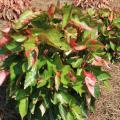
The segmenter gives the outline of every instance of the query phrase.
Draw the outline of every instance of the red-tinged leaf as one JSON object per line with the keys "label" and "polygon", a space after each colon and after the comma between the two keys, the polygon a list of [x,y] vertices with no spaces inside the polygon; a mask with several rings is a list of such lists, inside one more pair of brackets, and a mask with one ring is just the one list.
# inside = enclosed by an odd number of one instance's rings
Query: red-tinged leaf
{"label": "red-tinged leaf", "polygon": [[87,87],[90,93],[94,98],[95,96],[95,92],[94,87],[96,83],[96,77],[94,76],[95,75],[90,72],[88,72],[84,71],[85,81]]}
{"label": "red-tinged leaf", "polygon": [[6,35],[3,35],[0,39],[0,48],[4,47],[10,40],[8,36],[9,35],[4,34]]}
{"label": "red-tinged leaf", "polygon": [[28,59],[29,64],[30,66],[35,64],[36,61],[38,57],[38,49],[36,48],[34,49],[29,49],[29,50],[25,52],[25,54]]}
{"label": "red-tinged leaf", "polygon": [[97,66],[103,66],[110,69],[109,64],[111,64],[100,57],[99,56],[95,56],[95,58],[92,63],[92,65]]}
{"label": "red-tinged leaf", "polygon": [[75,82],[77,79],[72,72],[73,71],[69,71],[67,75],[71,80],[71,81]]}
{"label": "red-tinged leaf", "polygon": [[107,27],[108,32],[110,29],[111,31],[111,26],[110,25],[108,26]]}
{"label": "red-tinged leaf", "polygon": [[29,29],[25,29],[24,32],[25,33],[29,34],[27,35],[32,35],[31,31]]}
{"label": "red-tinged leaf", "polygon": [[75,82],[77,79],[75,76],[72,76],[71,79],[71,81]]}
{"label": "red-tinged leaf", "polygon": [[53,16],[55,12],[55,5],[51,4],[51,5],[48,10],[48,14],[51,16]]}
{"label": "red-tinged leaf", "polygon": [[5,59],[9,56],[5,54],[4,54],[0,54],[0,61],[6,60]]}
{"label": "red-tinged leaf", "polygon": [[84,22],[81,22],[77,20],[72,19],[70,22],[70,24],[71,24],[80,29],[89,30],[87,31],[92,31],[94,29],[90,27]]}
{"label": "red-tinged leaf", "polygon": [[80,5],[80,0],[74,0],[73,3],[75,7],[76,5],[76,7]]}
{"label": "red-tinged leaf", "polygon": [[71,47],[76,47],[77,45],[77,44],[75,39],[71,39],[69,43]]}
{"label": "red-tinged leaf", "polygon": [[0,72],[0,86],[3,84],[9,74],[9,72],[4,70],[3,70],[1,71]]}
{"label": "red-tinged leaf", "polygon": [[30,21],[29,19],[25,19],[23,22],[23,24],[27,25]]}
{"label": "red-tinged leaf", "polygon": [[96,40],[91,40],[91,44],[95,45],[98,41]]}
{"label": "red-tinged leaf", "polygon": [[111,23],[113,20],[113,14],[112,12],[108,18]]}
{"label": "red-tinged leaf", "polygon": [[46,49],[43,51],[43,57],[45,57],[49,51],[50,50]]}
{"label": "red-tinged leaf", "polygon": [[75,46],[74,49],[76,51],[82,51],[86,49],[88,47],[85,45],[78,45],[80,46]]}

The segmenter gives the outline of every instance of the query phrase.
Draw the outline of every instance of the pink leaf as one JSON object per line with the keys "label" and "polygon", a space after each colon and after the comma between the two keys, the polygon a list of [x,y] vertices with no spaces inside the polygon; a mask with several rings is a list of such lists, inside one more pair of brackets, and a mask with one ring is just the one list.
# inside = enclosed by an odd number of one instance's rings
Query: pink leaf
{"label": "pink leaf", "polygon": [[96,77],[94,76],[95,75],[90,72],[88,72],[84,71],[85,81],[87,87],[90,93],[94,98],[95,96],[95,92],[94,87],[96,83]]}
{"label": "pink leaf", "polygon": [[111,26],[110,25],[108,26],[107,27],[108,32],[110,29],[111,31]]}
{"label": "pink leaf", "polygon": [[0,31],[7,33],[9,32],[11,28],[9,27],[3,29]]}
{"label": "pink leaf", "polygon": [[8,55],[4,54],[0,54],[0,61],[2,61],[8,57]]}
{"label": "pink leaf", "polygon": [[77,46],[76,40],[74,39],[70,39],[70,42],[69,43],[71,47],[73,47]]}
{"label": "pink leaf", "polygon": [[3,84],[9,74],[9,72],[4,70],[3,70],[1,71],[0,72],[0,86]]}
{"label": "pink leaf", "polygon": [[98,56],[95,56],[95,58],[92,63],[92,65],[97,66],[102,66],[110,69],[109,64],[109,62],[105,61],[105,60]]}
{"label": "pink leaf", "polygon": [[6,24],[6,21],[4,25],[3,23],[3,27],[1,31],[5,33],[8,33],[10,31],[11,27],[11,23],[7,22]]}

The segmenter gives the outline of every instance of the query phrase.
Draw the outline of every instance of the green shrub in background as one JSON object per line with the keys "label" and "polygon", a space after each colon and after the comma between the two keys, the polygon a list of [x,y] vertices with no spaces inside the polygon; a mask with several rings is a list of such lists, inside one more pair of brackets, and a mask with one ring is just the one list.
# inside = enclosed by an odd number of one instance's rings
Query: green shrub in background
{"label": "green shrub in background", "polygon": [[109,61],[112,62],[117,55],[118,51],[120,51],[120,18],[115,17],[113,13],[108,10],[95,10],[91,8],[86,10],[82,10],[79,8],[72,5],[66,5],[62,8],[56,8],[52,5],[47,12],[34,13],[34,12],[28,10],[23,13],[18,20],[14,22],[11,29],[7,28],[3,29],[0,34],[0,59],[4,61],[0,69],[0,84],[1,86],[7,77],[7,87],[9,96],[17,102],[17,107],[16,107],[20,114],[22,119],[26,118],[29,120],[81,120],[87,116],[87,110],[93,111],[94,102],[96,98],[100,96],[99,82],[108,87],[110,75],[106,72],[101,70],[101,66],[110,69],[109,65]]}

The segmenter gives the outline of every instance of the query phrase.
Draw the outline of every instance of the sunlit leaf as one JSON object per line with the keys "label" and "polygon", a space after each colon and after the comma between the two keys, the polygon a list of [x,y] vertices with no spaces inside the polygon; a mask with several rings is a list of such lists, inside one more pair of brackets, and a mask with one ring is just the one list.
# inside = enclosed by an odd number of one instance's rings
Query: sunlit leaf
{"label": "sunlit leaf", "polygon": [[66,6],[68,5],[64,6],[62,13],[63,11],[63,17],[62,28],[64,28],[68,23],[69,22],[72,9],[72,5]]}
{"label": "sunlit leaf", "polygon": [[23,118],[27,115],[28,109],[28,98],[23,98],[25,99],[21,99],[19,105],[19,110],[22,120],[23,120]]}

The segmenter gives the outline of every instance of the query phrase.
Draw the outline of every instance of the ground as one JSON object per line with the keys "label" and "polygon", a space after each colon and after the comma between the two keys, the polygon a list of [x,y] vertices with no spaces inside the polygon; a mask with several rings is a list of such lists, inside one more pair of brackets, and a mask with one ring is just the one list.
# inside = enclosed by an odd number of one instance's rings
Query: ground
{"label": "ground", "polygon": [[116,63],[118,64],[112,65],[111,69],[112,68],[110,72],[112,76],[111,80],[110,78],[110,83],[111,85],[110,90],[106,90],[102,85],[101,90],[101,97],[97,100],[96,101],[95,107],[95,111],[94,113],[90,113],[87,120],[120,120],[120,63]]}

